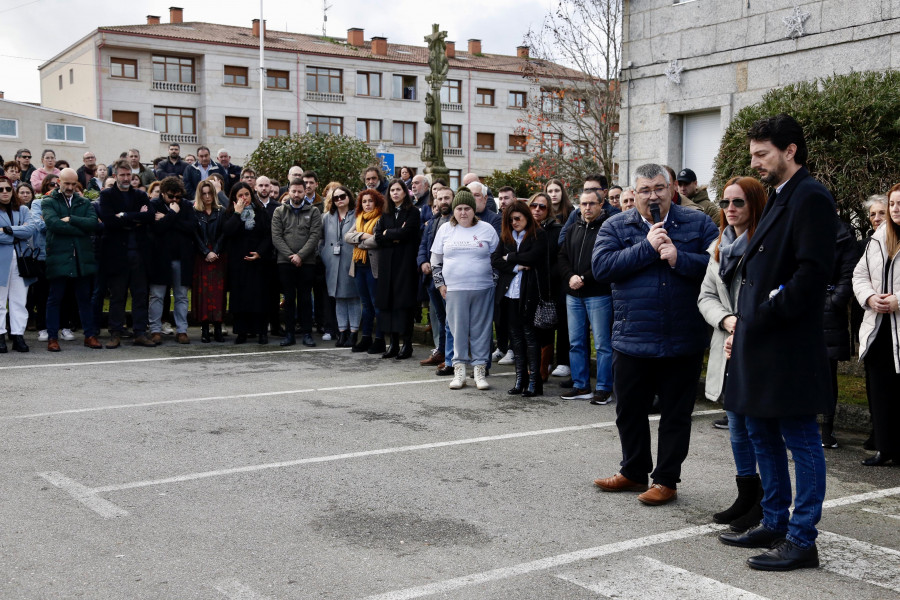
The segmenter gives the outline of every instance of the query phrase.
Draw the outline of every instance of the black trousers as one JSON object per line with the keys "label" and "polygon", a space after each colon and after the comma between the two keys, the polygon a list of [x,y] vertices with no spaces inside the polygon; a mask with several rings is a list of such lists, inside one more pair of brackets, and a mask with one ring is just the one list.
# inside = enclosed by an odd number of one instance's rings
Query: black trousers
{"label": "black trousers", "polygon": [[[496,334],[497,348],[505,355],[511,346],[510,334],[508,324],[509,319],[504,311],[508,310],[509,306],[502,306],[502,303],[509,299],[503,298],[500,303],[495,304],[494,315],[494,323]],[[514,353],[517,351],[513,348]]]}
{"label": "black trousers", "polygon": [[129,253],[128,260],[128,269],[120,273],[106,275],[106,286],[109,290],[110,296],[108,329],[112,332],[121,333],[125,326],[125,311],[128,292],[130,291],[132,298],[132,315],[133,329],[136,336],[146,332],[148,320],[148,305],[149,291],[147,273],[143,261],[137,254]]}
{"label": "black trousers", "polygon": [[884,315],[882,319],[888,323],[880,327],[871,346],[867,351],[864,361],[868,385],[868,389],[872,421],[875,434],[874,439],[876,449],[888,457],[900,462],[900,438],[897,434],[897,426],[900,421],[900,375],[895,372],[893,359],[892,336],[890,328],[890,315]]}
{"label": "black trousers", "polygon": [[[653,482],[675,489],[680,479],[681,466],[688,454],[691,428],[691,415],[696,397],[703,357],[703,353],[677,357],[650,358],[636,357],[613,351],[614,390],[617,416],[616,422],[621,442],[623,457],[620,471],[626,478],[639,483],[646,483],[649,475]],[[658,452],[656,468],[653,469],[649,420],[649,413],[655,394],[660,398],[660,418],[658,430]]]}
{"label": "black trousers", "polygon": [[[317,257],[315,267],[315,272],[313,290],[315,297],[314,310],[315,308],[315,321],[317,325],[333,335],[337,333],[337,322],[334,302],[329,304],[325,267],[323,262]],[[302,318],[299,322],[303,323]]]}
{"label": "black trousers", "polygon": [[541,349],[537,329],[533,324],[533,320],[524,319],[520,312],[520,300],[503,297],[501,301],[501,315],[504,311],[507,316],[507,326],[509,338],[509,343],[515,355],[517,370],[523,367],[527,367],[527,371],[532,374],[538,372],[540,368]]}
{"label": "black trousers", "polygon": [[278,267],[274,259],[267,258],[264,271],[265,275],[266,287],[265,295],[266,315],[270,327],[273,332],[281,329],[280,320],[280,306],[281,296],[280,277]]}
{"label": "black trousers", "polygon": [[289,263],[278,263],[278,270],[281,289],[285,299],[285,324],[287,332],[294,333],[296,321],[299,320],[301,334],[311,334],[313,319],[311,297],[315,276],[315,265],[307,264],[297,267]]}

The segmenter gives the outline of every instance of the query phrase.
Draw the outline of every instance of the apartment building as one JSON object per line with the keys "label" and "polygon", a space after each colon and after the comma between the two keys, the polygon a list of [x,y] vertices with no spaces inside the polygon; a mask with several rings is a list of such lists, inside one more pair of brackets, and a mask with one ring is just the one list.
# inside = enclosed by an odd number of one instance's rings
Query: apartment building
{"label": "apartment building", "polygon": [[[237,163],[244,162],[263,137],[307,131],[354,135],[376,148],[395,154],[395,164],[421,167],[421,144],[426,128],[424,124],[428,47],[393,44],[381,36],[366,40],[364,29],[350,28],[345,39],[267,30],[256,19],[246,28],[194,21],[184,22],[182,8],[171,8],[168,24],[148,15],[146,25],[100,27],[40,66],[42,105],[160,132],[154,148],[140,148],[145,158],[164,154],[168,143],[178,142],[189,151],[198,144],[228,149]],[[522,113],[541,100],[541,94],[552,94],[524,75],[527,64],[531,71],[553,68],[558,78],[560,66],[537,64],[529,58],[527,46],[518,48],[515,57],[482,53],[481,40],[471,39],[464,50],[446,43],[450,69],[441,96],[445,161],[454,179],[468,171],[484,173],[517,167],[533,148],[519,130]],[[265,72],[259,70],[260,30],[264,34]],[[259,86],[263,85],[264,123],[260,122]]]}

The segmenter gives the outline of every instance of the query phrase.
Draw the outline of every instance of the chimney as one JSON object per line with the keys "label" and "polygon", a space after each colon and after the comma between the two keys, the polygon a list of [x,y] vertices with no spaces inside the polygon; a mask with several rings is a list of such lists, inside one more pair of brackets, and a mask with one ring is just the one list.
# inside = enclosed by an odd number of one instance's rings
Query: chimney
{"label": "chimney", "polygon": [[0,99],[4,99],[4,92],[2,91],[0,91]]}
{"label": "chimney", "polygon": [[529,47],[527,46],[518,46],[517,49],[517,56],[520,58],[525,58],[525,59],[529,58]]}
{"label": "chimney", "polygon": [[349,28],[347,34],[347,44],[357,47],[364,47],[364,29],[360,28]]}
{"label": "chimney", "polygon": [[179,7],[169,7],[170,15],[170,23],[183,23],[183,9]]}
{"label": "chimney", "polygon": [[159,16],[151,15],[147,15],[147,25],[159,25],[160,23],[160,18]]}
{"label": "chimney", "polygon": [[482,54],[481,40],[477,39],[469,39],[468,42],[468,50],[469,54],[476,55]]}
{"label": "chimney", "polygon": [[373,55],[386,56],[387,54],[387,38],[383,37],[371,37],[371,50]]}
{"label": "chimney", "polygon": [[455,58],[455,41],[446,41],[446,58]]}
{"label": "chimney", "polygon": [[257,39],[260,35],[260,20],[258,19],[253,19],[252,22],[252,33],[253,37],[257,37]]}

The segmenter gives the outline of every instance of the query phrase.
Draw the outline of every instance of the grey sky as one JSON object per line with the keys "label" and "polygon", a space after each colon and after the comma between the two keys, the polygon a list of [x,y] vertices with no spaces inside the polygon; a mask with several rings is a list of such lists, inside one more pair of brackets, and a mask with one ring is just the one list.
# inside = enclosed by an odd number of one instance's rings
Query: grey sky
{"label": "grey sky", "polygon": [[[0,13],[5,32],[0,39],[0,62],[3,66],[0,87],[7,99],[40,103],[40,90],[38,66],[99,26],[144,24],[148,14],[159,15],[162,22],[168,22],[170,5],[183,6],[185,21],[202,21],[249,27],[253,18],[259,18],[259,0],[240,2],[202,2],[178,0],[157,0],[103,3],[85,0],[1,0]],[[348,27],[362,27],[367,41],[374,35],[387,37],[389,42],[425,45],[422,37],[431,32],[431,23],[439,23],[459,48],[464,48],[468,38],[481,39],[484,53],[514,54],[530,25],[537,27],[553,4],[552,0],[394,0],[374,3],[361,0],[327,0],[331,7],[328,11],[327,34],[336,37],[345,37]],[[322,0],[292,1],[288,0],[264,0],[264,10],[269,29],[313,34],[322,33]]]}

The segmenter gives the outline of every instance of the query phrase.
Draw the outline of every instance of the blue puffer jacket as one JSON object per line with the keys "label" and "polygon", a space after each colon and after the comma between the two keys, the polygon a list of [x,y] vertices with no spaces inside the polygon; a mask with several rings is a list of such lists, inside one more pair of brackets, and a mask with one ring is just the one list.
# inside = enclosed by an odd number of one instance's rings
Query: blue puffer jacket
{"label": "blue puffer jacket", "polygon": [[661,259],[646,238],[649,228],[635,208],[606,219],[598,234],[592,256],[592,268],[595,279],[611,283],[614,312],[612,347],[618,352],[639,357],[677,357],[702,352],[708,343],[708,328],[697,307],[697,300],[709,257],[706,250],[719,233],[711,219],[703,212],[687,209],[673,204],[667,216],[665,227],[677,250],[677,259],[674,269]]}

